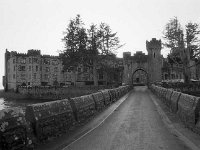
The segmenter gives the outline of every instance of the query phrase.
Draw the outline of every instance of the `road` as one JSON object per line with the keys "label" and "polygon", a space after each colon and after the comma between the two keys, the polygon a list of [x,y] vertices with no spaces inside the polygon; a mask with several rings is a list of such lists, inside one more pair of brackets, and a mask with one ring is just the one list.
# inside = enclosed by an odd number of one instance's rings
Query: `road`
{"label": "road", "polygon": [[64,148],[64,150],[188,150],[189,148],[181,141],[174,135],[170,132],[163,122],[160,116],[157,111],[156,107],[151,99],[151,92],[148,91],[147,87],[135,87],[135,89],[121,105],[96,129],[86,135],[69,146]]}

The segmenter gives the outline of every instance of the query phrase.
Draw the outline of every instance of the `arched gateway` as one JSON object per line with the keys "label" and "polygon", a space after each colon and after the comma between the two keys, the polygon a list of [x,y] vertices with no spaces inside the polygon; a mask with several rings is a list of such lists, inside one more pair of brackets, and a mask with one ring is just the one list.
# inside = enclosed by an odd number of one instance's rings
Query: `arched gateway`
{"label": "arched gateway", "polygon": [[149,81],[147,80],[149,80],[147,71],[143,68],[135,68],[137,69],[133,72],[132,77],[132,84],[148,84]]}
{"label": "arched gateway", "polygon": [[123,73],[123,83],[128,84],[133,84],[136,82],[144,82],[145,79],[147,84],[161,81],[162,76],[161,71],[162,64],[161,45],[161,40],[156,40],[154,37],[151,41],[147,41],[146,43],[146,47],[148,54],[148,55],[145,54],[141,51],[137,51],[132,57],[130,52],[124,52],[123,55],[124,72]]}

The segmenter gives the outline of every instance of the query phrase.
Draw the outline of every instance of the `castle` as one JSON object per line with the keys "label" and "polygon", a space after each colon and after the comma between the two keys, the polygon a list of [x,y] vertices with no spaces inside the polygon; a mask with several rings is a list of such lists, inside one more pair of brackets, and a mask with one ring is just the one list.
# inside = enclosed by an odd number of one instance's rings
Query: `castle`
{"label": "castle", "polygon": [[[41,50],[29,50],[26,54],[22,53],[18,53],[15,51],[10,52],[6,49],[5,56],[5,76],[3,77],[3,81],[4,89],[7,90],[13,89],[16,90],[18,86],[55,86],[77,85],[81,86],[94,84],[93,79],[92,69],[80,65],[76,68],[76,72],[74,73],[71,71],[63,71],[63,66],[62,61],[60,56],[41,55]],[[157,40],[153,37],[152,40],[146,42],[146,47],[148,54],[148,56],[141,51],[137,51],[132,57],[130,52],[123,52],[123,58],[115,58],[111,60],[109,58],[106,63],[114,69],[108,73],[99,66],[98,69],[98,85],[119,84],[132,84],[136,82],[142,82],[146,84],[154,82],[159,82],[163,80],[174,79],[183,79],[183,67],[178,65],[170,66],[166,60],[161,54],[161,40]],[[192,78],[196,80],[196,70],[195,66],[191,68]]]}
{"label": "castle", "polygon": [[[12,90],[10,89],[16,90],[18,86],[33,86],[31,87],[39,86],[60,86],[79,85],[77,86],[92,85],[93,83],[93,76],[91,73],[91,68],[86,68],[80,65],[76,69],[75,75],[72,71],[66,70],[68,71],[63,71],[63,66],[62,61],[60,56],[41,55],[41,50],[30,50],[26,53],[18,53],[15,51],[10,52],[6,49],[5,56],[5,75],[3,79],[4,90]],[[103,85],[121,81],[122,74],[118,72],[112,74],[108,76],[100,67],[98,70],[98,81],[99,85]],[[119,70],[119,69],[123,64],[122,59],[118,58],[116,62],[109,61],[110,65],[115,69]]]}

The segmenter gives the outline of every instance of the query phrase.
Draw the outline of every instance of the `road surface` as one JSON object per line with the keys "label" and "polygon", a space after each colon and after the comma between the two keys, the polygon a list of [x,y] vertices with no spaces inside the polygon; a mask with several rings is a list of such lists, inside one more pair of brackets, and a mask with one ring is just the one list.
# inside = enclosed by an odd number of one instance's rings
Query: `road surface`
{"label": "road surface", "polygon": [[164,124],[154,104],[151,99],[151,94],[146,87],[135,87],[135,89],[123,103],[97,128],[82,138],[78,140],[69,146],[66,147],[62,150],[188,150],[189,148],[181,141],[174,135],[172,134]]}

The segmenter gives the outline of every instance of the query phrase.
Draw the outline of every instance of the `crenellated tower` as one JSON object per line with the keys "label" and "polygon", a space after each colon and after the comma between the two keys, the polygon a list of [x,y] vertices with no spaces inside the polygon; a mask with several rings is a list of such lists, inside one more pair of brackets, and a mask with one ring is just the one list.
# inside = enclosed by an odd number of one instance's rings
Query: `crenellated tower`
{"label": "crenellated tower", "polygon": [[152,38],[152,40],[150,41],[146,41],[146,48],[148,52],[148,67],[149,81],[152,82],[160,82],[162,79],[162,74],[161,70],[162,66],[162,61],[161,48],[162,48],[161,44],[161,40],[156,40],[156,38]]}

